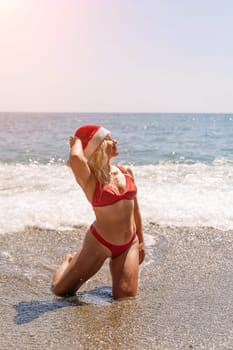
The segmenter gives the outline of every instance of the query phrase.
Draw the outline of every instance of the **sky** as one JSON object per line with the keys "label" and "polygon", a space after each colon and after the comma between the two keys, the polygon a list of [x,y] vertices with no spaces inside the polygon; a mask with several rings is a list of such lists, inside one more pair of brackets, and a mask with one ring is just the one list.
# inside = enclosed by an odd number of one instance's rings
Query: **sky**
{"label": "sky", "polygon": [[169,113],[173,112],[208,113],[233,113],[233,0],[70,0],[0,0],[0,112],[96,112]]}

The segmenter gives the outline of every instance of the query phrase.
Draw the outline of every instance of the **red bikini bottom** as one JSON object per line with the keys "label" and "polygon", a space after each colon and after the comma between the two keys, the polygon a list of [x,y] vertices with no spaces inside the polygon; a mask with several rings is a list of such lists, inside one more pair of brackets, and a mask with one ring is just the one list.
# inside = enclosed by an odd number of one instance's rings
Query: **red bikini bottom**
{"label": "red bikini bottom", "polygon": [[108,242],[102,238],[96,230],[93,224],[90,227],[90,231],[99,242],[106,247],[112,252],[112,258],[119,256],[121,254],[130,247],[132,243],[136,237],[136,233],[135,232],[133,236],[130,240],[130,241],[123,245],[114,245]]}

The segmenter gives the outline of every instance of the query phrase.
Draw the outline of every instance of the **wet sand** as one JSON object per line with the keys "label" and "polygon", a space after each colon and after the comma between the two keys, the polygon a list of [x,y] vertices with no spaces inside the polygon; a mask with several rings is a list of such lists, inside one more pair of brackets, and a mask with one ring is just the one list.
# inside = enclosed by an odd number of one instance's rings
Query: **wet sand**
{"label": "wet sand", "polygon": [[74,231],[59,232],[32,228],[20,233],[10,234],[0,236],[0,290],[1,294],[0,313],[0,350],[19,349],[105,349],[130,349],[135,350],[156,349],[160,350],[189,349],[233,349],[233,341],[233,231],[225,232],[210,228],[182,228],[159,226],[150,223],[145,229],[147,244],[147,258],[140,271],[139,294],[136,299],[119,302],[113,301],[111,293],[111,282],[107,262],[98,274],[83,286],[76,296],[65,299],[55,297],[50,290],[51,280],[55,269],[60,263],[65,254],[74,252],[80,244],[85,228],[79,227]]}

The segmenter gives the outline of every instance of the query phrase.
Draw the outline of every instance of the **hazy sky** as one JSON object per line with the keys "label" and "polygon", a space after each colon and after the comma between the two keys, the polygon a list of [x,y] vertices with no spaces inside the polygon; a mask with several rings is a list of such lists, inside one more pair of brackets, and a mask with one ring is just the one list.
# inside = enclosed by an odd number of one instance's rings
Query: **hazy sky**
{"label": "hazy sky", "polygon": [[233,112],[233,0],[0,0],[0,111],[97,112]]}

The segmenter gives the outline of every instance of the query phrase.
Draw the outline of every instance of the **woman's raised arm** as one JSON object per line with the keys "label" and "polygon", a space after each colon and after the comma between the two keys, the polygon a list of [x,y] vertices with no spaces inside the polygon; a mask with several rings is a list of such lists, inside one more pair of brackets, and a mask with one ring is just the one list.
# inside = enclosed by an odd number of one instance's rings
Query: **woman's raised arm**
{"label": "woman's raised arm", "polygon": [[89,168],[86,157],[84,155],[82,144],[80,139],[76,137],[71,136],[70,139],[70,150],[69,159],[67,163],[67,165],[71,167],[72,170],[76,180],[78,183],[82,188],[84,190],[90,178],[91,174],[90,168]]}

